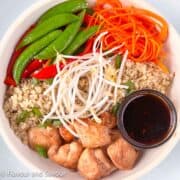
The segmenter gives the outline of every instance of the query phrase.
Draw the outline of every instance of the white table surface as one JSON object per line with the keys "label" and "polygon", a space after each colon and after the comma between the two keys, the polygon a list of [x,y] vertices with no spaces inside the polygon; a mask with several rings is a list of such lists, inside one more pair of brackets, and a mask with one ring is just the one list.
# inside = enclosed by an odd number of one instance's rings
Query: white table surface
{"label": "white table surface", "polygon": [[[0,136],[0,180],[29,180],[32,178],[28,177],[21,178],[12,176],[16,176],[14,173],[31,173],[31,170],[24,166],[15,156],[12,152],[10,152],[7,146]],[[157,167],[148,174],[141,178],[141,180],[180,180],[180,142],[167,158]],[[38,0],[0,0],[0,40],[6,31],[8,27],[15,19],[19,14],[33,3]],[[160,10],[167,19],[175,26],[180,34],[180,0],[147,0]],[[7,175],[3,176],[9,172],[11,176],[7,177]],[[39,180],[43,178],[34,178],[32,179]]]}

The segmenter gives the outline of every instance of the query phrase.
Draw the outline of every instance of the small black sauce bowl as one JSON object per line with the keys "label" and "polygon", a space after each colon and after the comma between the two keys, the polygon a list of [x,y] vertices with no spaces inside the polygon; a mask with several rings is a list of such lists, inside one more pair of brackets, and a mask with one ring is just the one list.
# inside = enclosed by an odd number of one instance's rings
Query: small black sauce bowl
{"label": "small black sauce bowl", "polygon": [[[139,90],[132,93],[125,98],[121,104],[117,114],[117,120],[118,120],[117,124],[120,131],[125,140],[126,140],[131,144],[136,147],[140,149],[148,149],[157,147],[163,144],[169,140],[175,131],[177,124],[177,113],[174,105],[170,99],[165,95],[161,93],[158,91],[150,89],[142,89],[144,90]],[[146,95],[151,95],[156,97],[163,101],[169,110],[170,118],[170,124],[169,129],[165,137],[159,141],[153,144],[147,144],[139,142],[131,137],[129,135],[126,129],[125,128],[124,123],[125,119],[124,118],[124,114],[128,105],[136,99]]]}

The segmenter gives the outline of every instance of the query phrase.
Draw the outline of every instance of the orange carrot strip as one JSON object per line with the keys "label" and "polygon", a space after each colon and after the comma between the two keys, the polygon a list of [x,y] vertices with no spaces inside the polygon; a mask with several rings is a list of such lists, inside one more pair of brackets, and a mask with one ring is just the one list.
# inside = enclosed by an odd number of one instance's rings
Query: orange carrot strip
{"label": "orange carrot strip", "polygon": [[93,19],[89,24],[89,26],[95,25],[97,24],[101,26],[101,27],[97,33],[97,37],[101,32],[107,31],[108,33],[103,40],[103,49],[106,50],[114,47],[120,44],[124,43],[125,45],[120,51],[129,50],[129,56],[131,60],[140,62],[147,61],[155,61],[164,54],[163,49],[163,45],[167,38],[168,34],[168,26],[166,21],[160,16],[148,10],[132,7],[123,7],[119,0],[97,0],[94,10]]}

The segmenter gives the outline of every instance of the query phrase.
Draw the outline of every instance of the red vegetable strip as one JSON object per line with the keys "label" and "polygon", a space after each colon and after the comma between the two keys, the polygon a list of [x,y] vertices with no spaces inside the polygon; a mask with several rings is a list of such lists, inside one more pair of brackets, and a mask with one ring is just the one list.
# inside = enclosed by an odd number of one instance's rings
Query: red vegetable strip
{"label": "red vegetable strip", "polygon": [[5,84],[9,86],[16,86],[16,83],[12,77],[13,76],[8,75],[8,77],[7,75],[4,81]]}
{"label": "red vegetable strip", "polygon": [[90,22],[92,18],[92,16],[86,13],[84,17],[84,21],[83,21],[85,25],[88,25]]}
{"label": "red vegetable strip", "polygon": [[23,48],[18,50],[13,53],[11,58],[9,62],[6,74],[6,79],[5,77],[4,83],[8,85],[11,85],[15,86],[16,84],[13,78],[12,71],[14,64],[16,60],[23,51],[25,48],[26,47]]}
{"label": "red vegetable strip", "polygon": [[[37,79],[42,80],[50,79],[55,77],[57,73],[57,69],[55,64],[52,64],[52,65],[45,67],[38,71],[33,73],[32,76],[32,77]],[[62,63],[61,62],[59,66],[61,70],[63,69],[65,65],[70,63],[74,61],[73,59],[68,59],[67,61],[66,59],[66,64]]]}
{"label": "red vegetable strip", "polygon": [[27,66],[22,75],[22,78],[26,78],[30,77],[31,74],[36,70],[37,70],[42,67],[45,62],[45,61],[38,60],[34,59],[36,60],[31,61]]}
{"label": "red vegetable strip", "polygon": [[[16,84],[13,78],[12,72],[14,64],[16,61],[16,60],[19,56],[24,50],[26,47],[23,47],[23,48],[16,50],[16,48],[15,49],[15,50],[12,55],[10,60],[8,66],[5,79],[4,82],[6,85],[11,85],[16,86]],[[20,39],[18,42],[16,46],[17,47],[18,45],[21,41],[27,34],[28,33],[36,26],[34,25],[32,25],[24,34]]]}
{"label": "red vegetable strip", "polygon": [[[38,72],[33,73],[32,76],[32,77],[37,79],[44,80],[52,78],[56,76],[57,72],[56,65],[51,65],[49,66],[48,66],[42,69]],[[63,67],[59,68],[62,69],[62,68]]]}

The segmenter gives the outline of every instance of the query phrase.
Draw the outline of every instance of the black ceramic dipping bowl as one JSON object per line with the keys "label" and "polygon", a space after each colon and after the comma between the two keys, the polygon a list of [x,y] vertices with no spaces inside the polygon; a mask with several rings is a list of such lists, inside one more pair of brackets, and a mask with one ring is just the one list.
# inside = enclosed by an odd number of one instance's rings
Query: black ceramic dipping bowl
{"label": "black ceramic dipping bowl", "polygon": [[136,91],[131,94],[125,98],[121,105],[117,114],[118,123],[118,127],[123,137],[131,144],[139,148],[145,149],[157,147],[161,145],[167,141],[171,137],[174,132],[176,128],[177,122],[177,115],[176,110],[173,104],[169,98],[165,95],[157,91],[149,89],[142,90]]}

